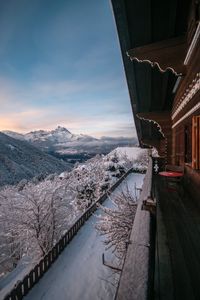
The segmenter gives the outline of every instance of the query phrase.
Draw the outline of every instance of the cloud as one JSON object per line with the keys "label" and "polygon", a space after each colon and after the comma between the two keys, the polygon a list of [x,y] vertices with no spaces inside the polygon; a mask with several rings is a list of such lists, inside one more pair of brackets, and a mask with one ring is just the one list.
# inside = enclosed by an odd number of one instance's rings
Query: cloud
{"label": "cloud", "polygon": [[[50,81],[39,81],[30,82],[25,86],[20,82],[13,81],[0,77],[0,103],[1,107],[0,114],[0,130],[13,130],[21,132],[25,132],[33,130],[44,129],[52,129],[59,125],[65,126],[74,133],[84,133],[91,134],[95,136],[110,135],[116,136],[119,135],[132,136],[133,132],[132,128],[134,124],[129,103],[124,104],[119,95],[104,96],[103,93],[99,95],[96,89],[104,90],[104,81],[101,87],[93,86],[93,83],[86,81],[84,82],[64,80]],[[89,89],[94,93],[92,97],[87,95]]]}
{"label": "cloud", "polygon": [[0,8],[1,15],[0,22],[1,49],[0,50],[0,129],[10,129],[24,132],[37,129],[51,129],[60,124],[75,132],[80,132],[97,135],[106,135],[110,132],[114,135],[122,135],[132,134],[134,123],[119,49],[111,11],[107,1],[100,1],[86,0],[83,5],[81,1],[42,1],[36,0],[29,3],[25,0],[19,0],[17,4],[13,1],[1,1]]}
{"label": "cloud", "polygon": [[97,118],[93,116],[89,118],[83,116],[79,117],[74,117],[74,116],[49,109],[44,108],[42,109],[35,109],[23,111],[16,113],[12,112],[0,117],[0,130],[11,130],[19,132],[28,132],[33,130],[37,130],[41,129],[50,130],[54,128],[59,125],[64,126],[74,133],[82,133],[89,134],[94,136],[99,137],[107,135],[112,136],[135,136],[134,123],[130,124],[125,120],[124,122],[118,123],[115,118],[105,119],[99,117]]}

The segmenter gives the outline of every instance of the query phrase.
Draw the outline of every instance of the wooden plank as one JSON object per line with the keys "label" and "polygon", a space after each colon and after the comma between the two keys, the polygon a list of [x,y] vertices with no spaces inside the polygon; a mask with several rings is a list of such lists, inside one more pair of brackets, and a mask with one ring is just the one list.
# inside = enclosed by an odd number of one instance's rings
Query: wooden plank
{"label": "wooden plank", "polygon": [[170,300],[174,298],[174,291],[173,280],[171,264],[170,252],[168,247],[167,234],[166,229],[164,223],[163,216],[161,212],[160,205],[161,204],[157,203],[157,212],[156,217],[157,223],[156,246],[156,257],[155,280],[155,300]]}
{"label": "wooden plank", "polygon": [[197,117],[193,116],[192,121],[192,168],[195,168],[196,166],[195,162],[196,160],[196,152],[195,137],[195,126],[196,118]]}
{"label": "wooden plank", "polygon": [[195,129],[195,157],[196,159],[195,166],[196,170],[198,167],[198,120],[196,116]]}
{"label": "wooden plank", "polygon": [[193,116],[192,119],[192,168],[196,169],[200,169],[200,116]]}
{"label": "wooden plank", "polygon": [[[157,185],[158,195],[158,200],[160,204],[162,214],[167,234],[167,242],[166,247],[169,247],[170,255],[171,259],[172,275],[174,290],[174,298],[168,298],[171,299],[199,299],[200,292],[200,288],[199,284],[200,280],[200,251],[199,253],[200,245],[200,222],[199,218],[200,212],[198,206],[189,195],[178,186],[173,192],[167,193],[161,183],[159,181]],[[161,290],[163,286],[161,281],[166,279],[160,276],[160,289],[165,296],[165,291]],[[165,299],[161,297],[158,299]],[[158,222],[157,226],[159,226]],[[166,290],[167,294],[168,290]]]}
{"label": "wooden plank", "polygon": [[198,133],[198,155],[197,160],[198,164],[197,168],[200,169],[200,116],[197,117],[198,123],[198,130],[197,128],[198,132],[197,135]]}

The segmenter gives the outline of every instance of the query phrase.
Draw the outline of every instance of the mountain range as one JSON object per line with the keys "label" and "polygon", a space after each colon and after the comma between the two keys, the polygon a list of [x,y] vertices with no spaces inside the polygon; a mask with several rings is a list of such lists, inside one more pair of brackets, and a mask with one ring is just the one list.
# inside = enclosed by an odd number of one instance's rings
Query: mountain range
{"label": "mountain range", "polygon": [[103,137],[99,139],[93,137],[88,135],[80,134],[74,134],[64,127],[59,126],[53,130],[49,131],[42,130],[32,131],[28,133],[24,134],[19,133],[11,131],[2,131],[7,135],[16,139],[26,141],[30,143],[40,149],[50,154],[63,159],[69,162],[73,162],[78,161],[85,160],[99,153],[107,154],[108,153],[118,146],[126,146],[130,145],[132,146],[137,144],[137,138],[129,138],[121,137],[117,138],[109,137]]}
{"label": "mountain range", "polygon": [[25,178],[30,179],[35,176],[42,174],[60,173],[66,170],[70,170],[71,165],[48,154],[35,147],[26,141],[24,140],[15,139],[5,134],[0,132],[0,186],[6,184],[14,184]]}
{"label": "mountain range", "polygon": [[76,141],[89,142],[87,141],[98,140],[90,136],[81,134],[79,135],[72,134],[71,132],[64,127],[58,126],[56,129],[49,131],[42,130],[32,131],[28,133],[24,134],[19,133],[11,131],[4,131],[2,132],[16,139],[23,140],[25,140],[32,143],[49,143],[53,145],[58,144],[68,143],[69,142]]}

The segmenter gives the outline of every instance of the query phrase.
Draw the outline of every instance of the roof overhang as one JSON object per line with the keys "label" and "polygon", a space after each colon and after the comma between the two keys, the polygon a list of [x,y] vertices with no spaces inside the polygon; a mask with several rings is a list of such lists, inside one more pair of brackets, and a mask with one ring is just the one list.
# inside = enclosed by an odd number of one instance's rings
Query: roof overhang
{"label": "roof overhang", "polygon": [[153,0],[111,0],[115,17],[127,81],[137,132],[141,147],[143,145],[142,141],[147,140],[154,140],[156,142],[163,139],[163,135],[160,130],[160,125],[156,120],[149,122],[147,118],[141,118],[141,113],[148,113],[171,112],[174,96],[173,92],[178,76],[183,76],[185,72],[184,59],[186,51],[186,42],[185,35],[187,28],[187,22],[190,0],[171,0],[167,1]]}

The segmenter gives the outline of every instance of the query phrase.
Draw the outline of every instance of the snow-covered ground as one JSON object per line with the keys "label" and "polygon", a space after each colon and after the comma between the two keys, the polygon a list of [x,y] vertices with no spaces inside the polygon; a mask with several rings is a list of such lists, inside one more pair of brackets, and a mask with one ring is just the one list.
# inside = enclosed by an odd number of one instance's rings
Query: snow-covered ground
{"label": "snow-covered ground", "polygon": [[[102,265],[102,253],[105,252],[106,260],[112,261],[115,260],[114,256],[111,252],[105,251],[102,241],[103,237],[100,237],[94,227],[97,220],[96,216],[92,216],[85,224],[59,257],[53,265],[43,277],[35,286],[24,299],[27,300],[78,300],[109,300],[113,299],[116,291],[116,286],[112,286],[118,275],[113,275],[112,271],[106,267]],[[126,184],[134,194],[134,186],[141,187],[143,181],[144,175],[131,173],[112,194],[115,194],[121,191]],[[104,203],[105,206],[110,207],[113,205],[109,198]],[[97,214],[101,213],[100,209],[95,213]]]}
{"label": "snow-covered ground", "polygon": [[28,264],[21,263],[10,273],[4,278],[0,280],[0,298],[1,300],[5,298],[5,297],[14,287],[17,282],[17,281],[21,280],[30,272],[33,267],[31,264],[26,265]]}

